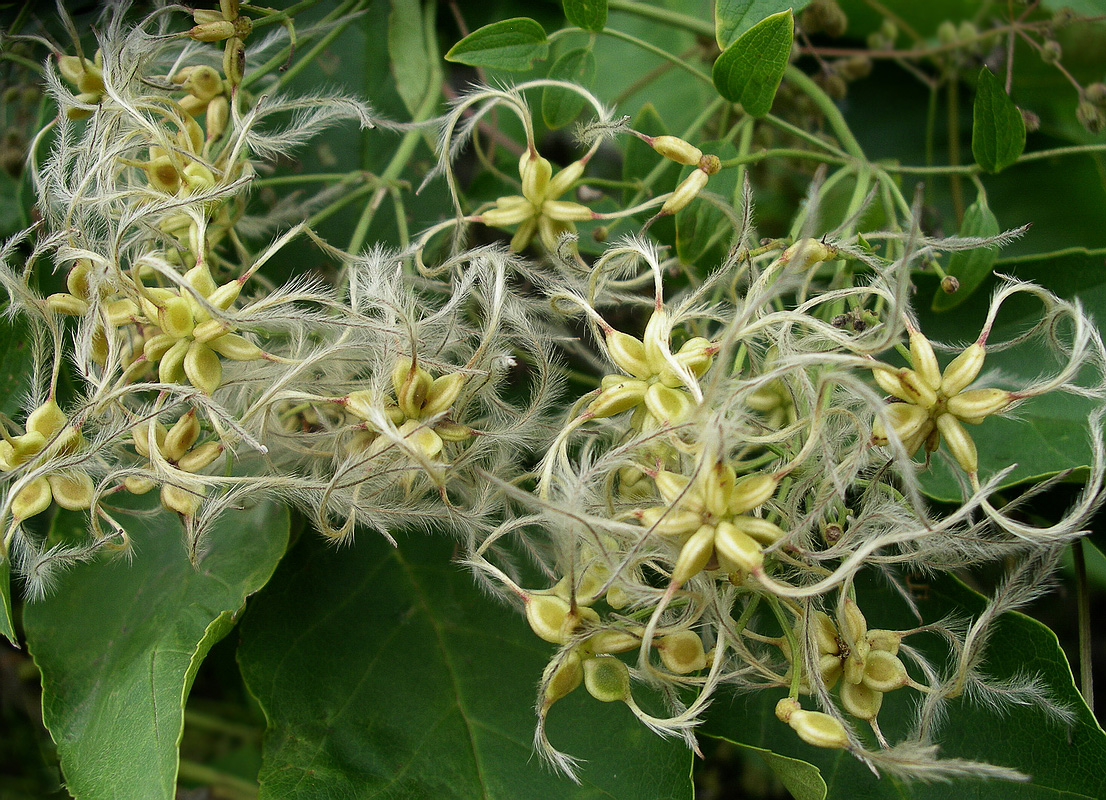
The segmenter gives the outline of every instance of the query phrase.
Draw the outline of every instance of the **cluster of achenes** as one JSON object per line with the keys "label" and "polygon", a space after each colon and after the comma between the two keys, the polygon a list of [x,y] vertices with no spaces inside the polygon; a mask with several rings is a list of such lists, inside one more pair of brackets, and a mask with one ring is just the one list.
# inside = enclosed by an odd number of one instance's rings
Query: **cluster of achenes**
{"label": "cluster of achenes", "polygon": [[[982,475],[968,428],[1046,392],[1071,392],[1102,400],[1103,344],[1081,309],[1029,284],[1003,282],[977,340],[950,357],[918,329],[907,300],[911,265],[940,251],[1002,242],[926,239],[907,218],[905,233],[884,232],[897,258],[880,259],[858,235],[750,248],[748,193],[724,264],[696,266],[695,288],[666,292],[665,280],[681,270],[641,232],[617,241],[589,264],[574,247],[576,222],[671,213],[706,196],[720,162],[680,139],[638,135],[659,155],[693,168],[673,193],[606,215],[563,197],[579,184],[601,136],[630,132],[585,92],[597,115],[586,156],[556,172],[538,152],[524,92],[550,82],[473,91],[441,120],[441,166],[455,201],[460,194],[450,164],[475,126],[495,105],[519,116],[527,138],[519,166],[521,192],[427,230],[404,252],[340,253],[281,208],[252,215],[252,176],[335,119],[379,123],[364,105],[346,97],[262,95],[242,87],[243,72],[277,48],[275,36],[246,51],[251,24],[232,1],[182,27],[179,10],[169,7],[130,27],[119,12],[105,18],[96,54],[54,54],[46,74],[60,113],[38,138],[31,158],[42,222],[4,245],[2,278],[11,301],[7,310],[34,331],[35,368],[24,421],[2,425],[3,549],[34,593],[47,592],[52,569],[128,543],[118,495],[159,491],[161,504],[181,518],[191,551],[221,546],[203,535],[222,510],[266,494],[306,509],[322,534],[342,541],[360,524],[384,532],[411,525],[459,536],[475,574],[523,608],[534,633],[557,647],[539,684],[537,747],[567,773],[574,763],[547,742],[543,722],[553,703],[582,684],[598,700],[625,702],[651,729],[688,738],[717,686],[779,692],[778,717],[810,745],[847,749],[878,767],[920,776],[991,768],[936,759],[932,741],[945,701],[967,692],[990,702],[1048,701],[1035,683],[992,685],[977,667],[995,617],[1031,595],[1098,502],[1103,472],[1097,411],[1089,423],[1096,453],[1087,488],[1066,517],[1047,529],[1030,527],[987,501],[1001,475]],[[999,596],[978,619],[895,631],[869,629],[853,581],[866,565],[894,576],[959,568],[1002,559],[1018,563]],[[1024,386],[982,379],[990,329],[1001,304],[1020,293],[1040,300],[1041,322],[1011,345],[1042,338],[1057,354],[1055,370]],[[300,236],[342,264],[332,285],[303,275],[276,287],[260,271]],[[920,450],[961,470],[964,500],[956,512],[936,517],[919,490]],[[920,694],[909,739],[890,745],[877,722],[883,696],[898,689]],[[49,544],[34,519],[53,506],[89,512],[87,540]],[[511,247],[460,248],[461,232],[475,224],[515,229]],[[949,665],[930,664],[909,638],[923,630],[944,634],[956,655]],[[573,395],[563,377],[565,362],[594,374],[594,390]],[[514,564],[521,551],[548,577],[540,586],[523,585]],[[641,684],[668,701],[668,715],[649,714],[634,699]],[[454,227],[454,250],[427,265],[431,236]],[[865,280],[826,287],[822,277],[845,262]],[[49,271],[64,275],[67,291],[45,296],[35,288]],[[59,406],[58,378],[71,371],[78,391]]]}

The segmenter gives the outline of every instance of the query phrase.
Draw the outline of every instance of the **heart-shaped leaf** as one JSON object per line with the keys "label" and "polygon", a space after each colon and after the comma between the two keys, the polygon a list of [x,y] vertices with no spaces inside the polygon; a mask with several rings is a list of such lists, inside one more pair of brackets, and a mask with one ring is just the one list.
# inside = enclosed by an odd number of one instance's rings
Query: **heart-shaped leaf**
{"label": "heart-shaped leaf", "polygon": [[764,116],[769,112],[786,67],[792,46],[794,23],[792,12],[788,10],[767,17],[744,33],[719,56],[713,67],[712,78],[716,88],[725,99],[742,105],[746,112],[755,117]]}
{"label": "heart-shaped leaf", "polygon": [[239,660],[247,686],[263,707],[268,723],[261,774],[261,800],[320,800],[342,796],[434,797],[443,800],[545,798],[691,798],[690,755],[682,743],[661,739],[638,722],[624,705],[599,703],[580,689],[559,702],[551,709],[549,737],[555,746],[583,759],[579,786],[543,767],[532,750],[536,686],[553,647],[535,637],[518,612],[493,601],[475,587],[472,575],[452,562],[456,544],[448,536],[419,534],[400,536],[398,549],[367,533],[354,546],[337,551],[315,536],[305,536],[263,593],[253,600],[243,623]]}
{"label": "heart-shaped leaf", "polygon": [[169,513],[122,518],[134,544],[134,558],[78,565],[60,578],[54,592],[44,600],[25,605],[24,622],[29,649],[42,674],[44,722],[55,740],[69,791],[80,800],[132,798],[171,800],[175,797],[179,742],[183,731],[183,707],[196,671],[212,645],[230,630],[247,596],[265,584],[287,546],[289,519],[287,509],[265,502],[249,510],[224,514],[210,534],[211,549],[195,566],[189,561],[179,521]]}
{"label": "heart-shaped leaf", "polygon": [[1013,164],[1024,151],[1026,133],[1024,120],[1020,112],[1004,89],[1000,81],[984,65],[979,74],[973,112],[972,147],[975,160],[985,171],[995,173]]}
{"label": "heart-shaped leaf", "polygon": [[530,68],[535,60],[544,59],[548,53],[548,41],[543,27],[533,19],[521,17],[491,23],[469,34],[454,45],[445,55],[446,60],[478,67],[496,68],[514,71],[522,71]]}
{"label": "heart-shaped leaf", "polygon": [[753,25],[768,16],[791,9],[795,14],[809,4],[808,0],[718,0],[715,4],[715,21],[716,39],[720,49],[724,50]]}
{"label": "heart-shaped leaf", "polygon": [[607,0],[562,0],[566,17],[570,23],[586,30],[601,31],[606,24],[608,12],[608,5]]}

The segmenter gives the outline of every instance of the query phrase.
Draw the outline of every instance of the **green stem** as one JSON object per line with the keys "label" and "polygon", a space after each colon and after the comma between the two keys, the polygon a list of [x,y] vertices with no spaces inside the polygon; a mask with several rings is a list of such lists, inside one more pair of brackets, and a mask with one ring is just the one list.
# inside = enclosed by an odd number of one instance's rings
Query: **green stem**
{"label": "green stem", "polygon": [[683,29],[699,35],[714,37],[715,29],[713,24],[698,18],[661,8],[647,5],[631,0],[608,0],[608,9],[616,11],[624,11],[645,18],[650,19]]}
{"label": "green stem", "polygon": [[[773,148],[738,156],[721,162],[723,168],[754,164],[772,158],[798,158],[811,160],[824,163],[839,164],[849,163],[847,158],[827,154],[815,153],[810,151],[792,148]],[[739,175],[739,184],[740,186],[741,175]]]}
{"label": "green stem", "polygon": [[251,21],[253,30],[292,18],[293,16],[318,4],[320,0],[301,0],[301,2],[281,11],[276,11],[242,3],[242,7],[252,11],[262,12],[267,11],[272,12]]}
{"label": "green stem", "polygon": [[[949,82],[947,97],[947,131],[949,143],[949,162],[952,167],[960,166],[959,104],[958,93],[958,80],[954,73]],[[963,191],[959,173],[950,173],[950,180],[952,199],[955,217],[958,227],[962,220],[964,212]]]}
{"label": "green stem", "polygon": [[855,158],[868,161],[864,153],[835,102],[810,78],[796,67],[789,65],[785,71],[785,78],[802,91],[812,100],[825,117],[846,152]]}
{"label": "green stem", "polygon": [[684,70],[713,88],[713,79],[705,73],[698,70],[677,56],[651,43],[620,31],[607,28],[600,33],[624,41],[639,47],[670,62],[674,65]]}
{"label": "green stem", "polygon": [[1082,538],[1072,542],[1076,580],[1079,636],[1079,660],[1081,693],[1087,706],[1093,710],[1094,704],[1092,661],[1092,636],[1086,564]]}
{"label": "green stem", "polygon": [[178,778],[191,782],[219,788],[225,796],[234,800],[256,800],[259,792],[258,784],[204,765],[181,758],[179,766]]}
{"label": "green stem", "polygon": [[806,142],[837,156],[843,160],[848,159],[848,154],[843,150],[809,132],[773,115],[769,114],[761,119],[766,122]]}

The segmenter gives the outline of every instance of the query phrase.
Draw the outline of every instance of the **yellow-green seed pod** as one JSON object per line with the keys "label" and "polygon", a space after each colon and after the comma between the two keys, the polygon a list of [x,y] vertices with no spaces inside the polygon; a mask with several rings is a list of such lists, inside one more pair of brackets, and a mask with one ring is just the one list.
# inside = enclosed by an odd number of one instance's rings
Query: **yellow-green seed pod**
{"label": "yellow-green seed pod", "polygon": [[787,721],[789,725],[804,742],[813,746],[830,749],[843,749],[848,747],[848,737],[844,727],[840,721],[829,715],[822,712],[799,710],[793,712]]}
{"label": "yellow-green seed pod", "polygon": [[233,280],[219,287],[206,298],[211,305],[220,310],[226,310],[230,308],[241,293],[242,283],[237,280]]}
{"label": "yellow-green seed pod", "polygon": [[557,199],[570,189],[582,175],[586,166],[584,162],[577,160],[558,172],[550,181],[546,189],[545,196],[551,199]]}
{"label": "yellow-green seed pod", "polygon": [[979,343],[973,343],[947,365],[942,376],[941,391],[949,398],[957,394],[970,384],[978,376],[985,359],[985,350]]}
{"label": "yellow-green seed pod", "polygon": [[58,474],[47,476],[52,496],[55,503],[62,508],[73,511],[85,510],[90,508],[95,491],[95,487],[91,478],[87,473],[79,471],[63,475]]}
{"label": "yellow-green seed pod", "polygon": [[893,368],[884,368],[881,366],[873,368],[873,376],[876,382],[883,391],[892,396],[904,400],[908,400],[906,390],[899,379],[898,370]]}
{"label": "yellow-green seed pod", "polygon": [[177,465],[181,470],[188,472],[197,472],[213,463],[223,452],[223,445],[218,442],[206,442],[190,450],[178,460]]}
{"label": "yellow-green seed pod", "polygon": [[517,195],[499,197],[496,201],[496,208],[485,211],[480,215],[481,221],[486,225],[500,227],[507,227],[518,224],[535,215],[535,207],[527,198]]}
{"label": "yellow-green seed pod", "polygon": [[213,172],[203,164],[194,161],[185,166],[183,173],[183,179],[187,193],[202,193],[210,190],[216,185],[217,181]]}
{"label": "yellow-green seed pod", "polygon": [[853,716],[866,721],[873,721],[878,714],[883,700],[883,694],[870,688],[864,684],[846,681],[841,684],[840,691],[841,706],[848,713]]}
{"label": "yellow-green seed pod", "polygon": [[161,487],[160,495],[161,505],[168,510],[186,516],[193,516],[199,509],[203,501],[202,495],[171,484],[166,484]]}
{"label": "yellow-green seed pod", "polygon": [[711,366],[716,348],[714,344],[702,337],[693,337],[684,343],[675,355],[675,360],[697,377],[701,377]]}
{"label": "yellow-green seed pod", "polygon": [[[564,644],[578,623],[579,619],[572,617],[569,603],[554,595],[543,595],[535,594],[526,598],[525,615],[532,630],[543,640],[556,644]],[[597,621],[599,615],[588,609]]]}
{"label": "yellow-green seed pod", "polygon": [[840,679],[843,673],[843,665],[842,660],[839,655],[833,654],[825,653],[819,656],[818,663],[818,671],[822,682],[828,689],[832,689]]}
{"label": "yellow-green seed pod", "polygon": [[58,68],[63,78],[70,83],[76,86],[84,75],[86,71],[85,65],[88,62],[82,62],[81,58],[77,56],[64,55],[58,57]]}
{"label": "yellow-green seed pod", "polygon": [[666,135],[653,137],[651,144],[654,150],[664,157],[681,164],[689,166],[698,166],[703,156],[703,152],[697,147],[678,137]]}
{"label": "yellow-green seed pod", "polygon": [[228,333],[227,323],[221,320],[209,319],[196,325],[193,329],[192,338],[198,341],[208,343],[223,336]]}
{"label": "yellow-green seed pod", "polygon": [[702,523],[702,517],[699,512],[688,510],[674,510],[666,506],[656,506],[643,509],[637,513],[637,518],[642,525],[661,535],[672,536],[684,535],[696,531]]}
{"label": "yellow-green seed pod", "polygon": [[612,360],[621,369],[633,377],[643,379],[651,376],[653,371],[647,359],[644,345],[641,340],[631,335],[612,329],[605,337],[608,350]]}
{"label": "yellow-green seed pod", "polygon": [[196,9],[192,11],[194,22],[198,25],[209,24],[214,22],[229,21],[222,12],[210,9]]}
{"label": "yellow-green seed pod", "polygon": [[603,389],[587,406],[587,412],[596,417],[609,417],[623,412],[638,405],[642,402],[649,387],[644,381],[631,379],[624,379],[609,388]]}
{"label": "yellow-green seed pod", "polygon": [[149,162],[145,168],[147,179],[151,187],[159,191],[169,194],[176,194],[180,187],[181,181],[181,175],[172,159],[167,156],[161,156]]}
{"label": "yellow-green seed pod", "polygon": [[582,204],[570,201],[552,200],[546,200],[542,203],[540,213],[547,218],[562,221],[590,221],[593,217],[593,213],[590,208]]}
{"label": "yellow-green seed pod", "polygon": [[185,280],[197,293],[206,298],[208,297],[216,290],[217,286],[206,263],[200,263],[187,271],[184,275]]}
{"label": "yellow-green seed pod", "polygon": [[5,441],[0,441],[0,471],[10,471],[25,463],[40,452],[45,447],[47,440],[41,433],[31,430],[20,436],[12,437],[11,442]]}
{"label": "yellow-green seed pod", "polygon": [[345,409],[360,419],[365,420],[371,419],[372,411],[377,405],[375,395],[368,390],[358,390],[348,394],[345,398]]}
{"label": "yellow-green seed pod", "polygon": [[974,473],[978,470],[978,456],[977,449],[970,435],[957,418],[949,413],[939,415],[936,421],[937,428],[947,444],[950,451],[963,470],[969,474]]}
{"label": "yellow-green seed pod", "polygon": [[869,629],[867,633],[867,638],[872,651],[885,651],[897,656],[903,636],[900,632],[880,629]]}
{"label": "yellow-green seed pod", "polygon": [[56,293],[48,296],[46,300],[46,304],[49,309],[55,313],[73,316],[83,316],[89,310],[89,305],[86,301],[68,293]]}
{"label": "yellow-green seed pod", "polygon": [[[918,447],[911,448],[908,443],[912,443],[917,439],[917,435],[933,423],[928,411],[916,405],[907,403],[893,403],[886,406],[884,410],[892,429],[911,455],[916,451]],[[883,420],[878,418],[873,421],[872,430],[872,443],[881,446],[889,444],[889,439]]]}
{"label": "yellow-green seed pod", "polygon": [[702,191],[709,179],[708,174],[701,169],[695,169],[681,182],[661,207],[659,214],[664,215],[674,214],[686,207]]}
{"label": "yellow-green seed pod", "polygon": [[48,441],[61,431],[68,423],[68,419],[52,397],[37,407],[29,414],[26,424],[26,431],[38,433]]}
{"label": "yellow-green seed pod", "polygon": [[756,508],[769,500],[774,494],[778,485],[778,479],[768,473],[756,473],[745,477],[736,483],[730,497],[729,510],[731,515],[739,515]]}
{"label": "yellow-green seed pod", "polygon": [[222,365],[218,356],[207,344],[193,341],[187,349],[183,362],[183,370],[191,384],[205,393],[210,395],[218,388],[222,381]]}
{"label": "yellow-green seed pod", "polygon": [[585,688],[595,699],[605,702],[626,701],[630,695],[630,681],[628,669],[624,663],[613,656],[596,656],[583,662]]}
{"label": "yellow-green seed pod", "polygon": [[226,40],[235,34],[234,24],[221,18],[215,21],[197,24],[189,30],[187,35],[194,40],[204,42],[216,42]]}
{"label": "yellow-green seed pod", "polygon": [[587,639],[587,648],[594,654],[610,654],[627,652],[637,649],[641,642],[641,636],[629,632],[617,630],[602,630],[594,634]]}
{"label": "yellow-green seed pod", "polygon": [[530,243],[537,229],[538,224],[536,216],[529,216],[521,223],[512,237],[509,244],[509,250],[512,252],[520,252],[526,248]]}
{"label": "yellow-green seed pod", "polygon": [[644,394],[643,400],[650,414],[659,422],[666,425],[677,425],[689,418],[694,411],[695,405],[691,397],[684,391],[668,387],[659,383],[649,384]]}
{"label": "yellow-green seed pod", "polygon": [[238,86],[244,77],[245,59],[245,50],[243,42],[238,38],[233,38],[228,42],[224,51],[222,63],[224,74],[231,86]]}
{"label": "yellow-green seed pod", "polygon": [[220,95],[211,99],[206,106],[206,142],[216,142],[226,130],[230,120],[230,108],[228,99]]}
{"label": "yellow-green seed pod", "polygon": [[45,477],[40,477],[33,480],[23,488],[19,492],[11,502],[11,513],[14,520],[21,521],[37,515],[48,509],[53,501],[50,483]]}
{"label": "yellow-green seed pod", "polygon": [[905,368],[898,370],[898,377],[901,385],[906,395],[903,399],[927,409],[931,409],[936,405],[937,397],[935,392],[917,373],[910,369]]}
{"label": "yellow-green seed pod", "polygon": [[948,400],[946,407],[949,413],[970,424],[978,424],[986,417],[1003,411],[1013,400],[1010,392],[995,388],[985,388],[965,391],[955,395]]}
{"label": "yellow-green seed pod", "polygon": [[144,421],[135,425],[132,430],[132,437],[136,452],[144,458],[150,458],[149,439],[151,425],[153,425],[155,439],[154,444],[159,452],[163,449],[167,434],[167,430],[160,422],[152,421]]}
{"label": "yellow-green seed pod", "polygon": [[90,294],[90,276],[92,265],[89,259],[82,258],[77,260],[74,265],[69,271],[66,278],[66,285],[71,295],[87,301]]}
{"label": "yellow-green seed pod", "polygon": [[705,508],[713,515],[721,517],[728,513],[730,498],[734,488],[736,478],[734,468],[720,461],[714,464],[705,475],[701,475],[699,480]]}
{"label": "yellow-green seed pod", "polygon": [[731,523],[724,521],[718,524],[715,532],[714,545],[720,555],[746,572],[752,572],[759,568],[763,565],[763,553],[758,543]]}
{"label": "yellow-green seed pod", "polygon": [[447,411],[457,399],[466,381],[466,376],[458,372],[454,372],[439,377],[432,382],[426,394],[425,401],[422,406],[422,418],[428,418]]}
{"label": "yellow-green seed pod", "polygon": [[188,450],[192,448],[199,436],[201,431],[200,424],[193,409],[179,418],[169,430],[160,449],[165,458],[174,463],[180,460]]}
{"label": "yellow-green seed pod", "polygon": [[127,491],[133,494],[139,495],[146,494],[158,485],[155,480],[135,475],[131,475],[124,478],[123,484]]}
{"label": "yellow-green seed pod", "polygon": [[568,653],[559,662],[555,661],[550,663],[546,668],[542,681],[544,688],[542,696],[542,709],[543,713],[558,700],[575,690],[583,682],[583,669],[580,654],[574,650]]}
{"label": "yellow-green seed pod", "polygon": [[397,363],[397,369],[393,370],[393,384],[395,384],[397,404],[407,417],[412,420],[421,418],[423,407],[433,380],[430,374],[420,367],[409,366],[398,384],[395,379],[400,375]]}
{"label": "yellow-green seed pod", "polygon": [[448,421],[440,421],[433,426],[435,431],[444,441],[453,442],[461,442],[471,438],[474,434],[473,429],[465,425],[459,423]]}
{"label": "yellow-green seed pod", "polygon": [[122,299],[107,304],[107,320],[109,325],[113,327],[119,327],[133,322],[139,313],[139,308],[132,300],[126,299]]}
{"label": "yellow-green seed pod", "polygon": [[[437,457],[444,447],[443,441],[433,429],[414,419],[410,419],[399,427],[398,432],[405,440],[409,446],[420,453],[424,458],[431,460]],[[381,440],[382,445],[387,440]]]}
{"label": "yellow-green seed pod", "polygon": [[684,544],[672,570],[671,579],[674,584],[681,585],[702,570],[710,560],[714,552],[715,528],[710,525],[702,525]]}
{"label": "yellow-green seed pod", "polygon": [[786,533],[777,524],[765,519],[744,515],[739,515],[731,518],[731,522],[736,528],[762,545],[767,546],[771,545],[783,538]]}
{"label": "yellow-green seed pod", "polygon": [[654,481],[659,493],[666,503],[671,504],[679,503],[680,508],[698,512],[702,511],[702,504],[701,500],[694,491],[689,491],[687,487],[690,481],[688,477],[666,470],[659,470],[654,477]]}
{"label": "yellow-green seed pod", "polygon": [[235,334],[227,333],[207,342],[207,346],[217,353],[225,358],[236,361],[252,361],[263,357],[264,353],[259,347],[242,336]]}
{"label": "yellow-green seed pod", "polygon": [[705,669],[707,665],[707,660],[702,640],[698,634],[690,630],[683,630],[661,637],[656,646],[662,662],[667,669],[678,674],[685,674]]}
{"label": "yellow-green seed pod", "polygon": [[549,161],[532,150],[527,150],[522,154],[519,164],[519,170],[522,181],[522,195],[536,207],[540,207],[545,198],[548,185],[552,175],[552,167]]}
{"label": "yellow-green seed pod", "polygon": [[162,304],[158,310],[157,324],[165,333],[176,339],[180,339],[191,335],[194,327],[195,321],[189,304],[183,297],[174,296],[161,301]]}
{"label": "yellow-green seed pod", "polygon": [[797,699],[790,697],[785,697],[777,702],[774,712],[779,720],[785,723],[789,722],[794,713],[801,711],[800,705]]}
{"label": "yellow-green seed pod", "polygon": [[909,335],[911,361],[914,369],[923,380],[935,391],[941,387],[941,374],[936,356],[928,339],[919,331],[912,331]]}
{"label": "yellow-green seed pod", "polygon": [[901,660],[896,656],[884,650],[873,650],[868,653],[862,684],[877,692],[885,692],[892,691],[906,685],[909,679],[906,669]]}
{"label": "yellow-green seed pod", "polygon": [[817,239],[809,238],[802,238],[791,245],[780,255],[780,262],[797,271],[806,271],[823,262],[835,258],[838,254],[837,248],[832,247]]}
{"label": "yellow-green seed pod", "polygon": [[183,88],[192,95],[206,103],[222,92],[223,86],[221,76],[213,67],[206,65],[201,65],[193,68],[188,74],[186,79],[183,83]]}
{"label": "yellow-green seed pod", "polygon": [[820,653],[835,655],[840,652],[840,647],[837,628],[832,619],[826,612],[820,610],[815,612],[811,625],[812,635]]}
{"label": "yellow-green seed pod", "polygon": [[143,343],[143,354],[146,359],[151,362],[159,362],[169,350],[179,343],[183,343],[186,348],[187,340],[179,340],[167,334],[162,333],[151,337]]}

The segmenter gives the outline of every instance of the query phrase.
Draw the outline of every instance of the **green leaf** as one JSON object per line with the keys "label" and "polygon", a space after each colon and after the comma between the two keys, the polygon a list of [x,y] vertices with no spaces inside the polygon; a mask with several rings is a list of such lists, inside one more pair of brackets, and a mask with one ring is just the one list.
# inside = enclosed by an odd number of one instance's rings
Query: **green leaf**
{"label": "green leaf", "polygon": [[690,755],[681,743],[662,740],[639,723],[622,703],[600,704],[581,690],[558,702],[550,712],[550,739],[556,747],[584,759],[580,787],[542,766],[532,750],[536,685],[553,648],[533,635],[517,610],[491,600],[475,587],[472,575],[451,561],[457,544],[449,536],[417,534],[401,538],[397,549],[367,531],[353,547],[337,550],[314,536],[305,536],[266,589],[252,601],[242,627],[239,660],[247,686],[260,703],[268,721],[261,775],[261,800],[297,800],[356,797],[516,800],[523,798],[647,798],[690,800]]}
{"label": "green leaf", "polygon": [[716,39],[720,49],[724,50],[753,25],[770,15],[791,9],[793,13],[801,11],[811,0],[717,0],[715,6],[715,21]]}
{"label": "green leaf", "polygon": [[534,61],[546,58],[548,51],[548,42],[543,27],[533,19],[520,17],[489,24],[473,32],[455,44],[445,56],[446,60],[473,66],[518,71],[529,69]]}
{"label": "green leaf", "polygon": [[211,550],[193,567],[188,558],[179,521],[168,513],[124,519],[134,544],[134,558],[80,564],[62,576],[49,598],[25,605],[24,622],[29,649],[42,673],[44,722],[54,737],[69,791],[80,800],[134,798],[171,800],[176,794],[179,743],[183,728],[183,707],[195,673],[211,646],[231,628],[247,596],[265,584],[287,546],[289,520],[286,508],[263,503],[249,510],[224,514],[210,534]]}
{"label": "green leaf", "polygon": [[607,21],[608,9],[607,0],[563,0],[565,15],[570,23],[586,30],[595,31],[602,31]]}
{"label": "green leaf", "polygon": [[[949,294],[939,288],[933,298],[932,309],[938,313],[958,306],[971,295],[991,272],[998,255],[997,248],[988,246],[952,252],[947,263],[946,273],[959,281],[959,287],[956,292]],[[985,192],[980,192],[975,202],[966,209],[958,236],[963,237],[993,237],[1000,233],[999,222],[989,207]]]}
{"label": "green leaf", "polygon": [[[700,196],[675,215],[677,253],[684,264],[708,264],[719,263],[724,257],[734,230],[723,211]],[[737,178],[737,170],[725,169],[711,177],[704,191],[721,195],[729,205],[734,195]],[[737,150],[731,142],[704,142],[699,147],[704,153],[717,155],[723,161],[737,156]],[[685,167],[681,173],[681,179],[691,173],[693,167]]]}
{"label": "green leaf", "polygon": [[757,753],[776,776],[795,800],[826,800],[827,788],[818,768],[806,761],[781,755],[770,750],[745,744],[736,743],[745,749]]}
{"label": "green leaf", "polygon": [[719,56],[713,67],[712,76],[716,88],[725,99],[742,105],[747,113],[756,117],[764,116],[769,112],[786,67],[792,46],[794,23],[793,13],[789,10],[768,17],[745,32]]}
{"label": "green leaf", "polygon": [[987,172],[998,172],[1014,163],[1024,150],[1026,134],[1024,120],[1020,112],[1004,89],[1000,81],[984,65],[979,74],[973,113],[972,148],[975,161]]}
{"label": "green leaf", "polygon": [[[1076,690],[1069,665],[1052,631],[1023,614],[1013,613],[1002,616],[995,626],[983,669],[986,675],[999,680],[1028,675],[1039,676],[1057,701],[1068,705],[1077,716],[1071,727],[1051,721],[1035,706],[1017,706],[1000,713],[971,704],[963,698],[950,702],[948,719],[935,735],[943,758],[957,757],[1012,767],[1032,777],[1024,784],[959,778],[947,783],[909,783],[886,774],[879,778],[847,752],[823,750],[806,745],[774,715],[774,704],[787,693],[784,689],[765,690],[713,704],[704,732],[737,742],[747,743],[810,762],[820,769],[831,800],[944,800],[964,798],[975,800],[1085,800],[1106,796],[1106,736]],[[950,576],[915,584],[914,595],[924,622],[936,622],[954,611],[979,613],[984,599]],[[869,576],[857,583],[858,600],[871,628],[906,630],[919,624],[902,602],[893,600],[885,584]],[[887,693],[878,720],[892,744],[907,734],[913,701],[908,688]],[[905,643],[921,648],[935,664],[944,664],[944,646],[935,635],[929,634],[909,637]],[[811,707],[809,698],[802,698],[805,707]],[[924,677],[911,667],[915,679]]]}
{"label": "green leaf", "polygon": [[[550,129],[560,128],[574,121],[587,102],[579,93],[566,89],[555,87],[546,87],[543,91],[541,104],[543,120]],[[567,51],[556,60],[550,70],[548,78],[576,83],[590,89],[595,82],[596,63],[590,47]]]}
{"label": "green leaf", "polygon": [[414,117],[424,104],[436,98],[441,79],[432,4],[427,6],[424,13],[420,0],[391,0],[392,9],[388,23],[388,46],[390,65],[396,88],[409,113]]}

